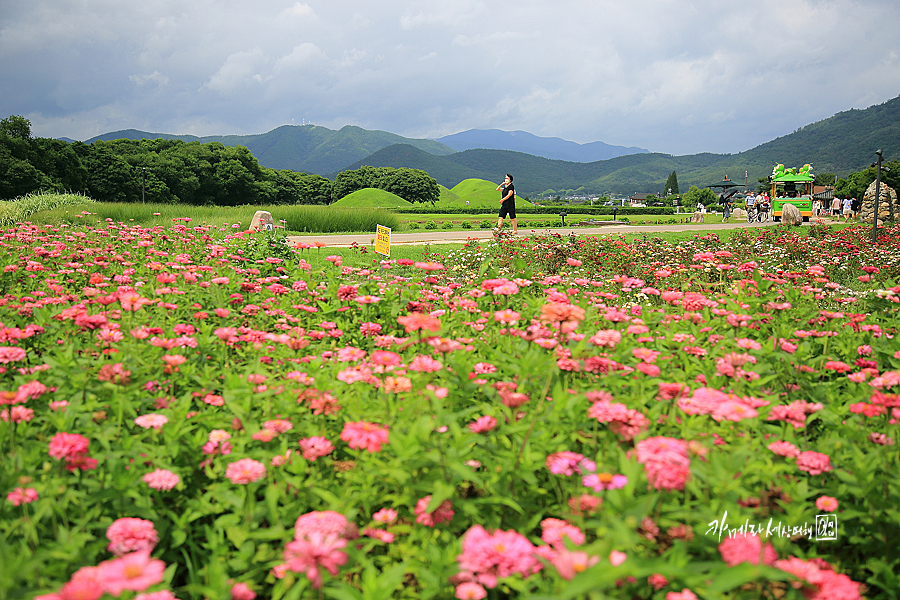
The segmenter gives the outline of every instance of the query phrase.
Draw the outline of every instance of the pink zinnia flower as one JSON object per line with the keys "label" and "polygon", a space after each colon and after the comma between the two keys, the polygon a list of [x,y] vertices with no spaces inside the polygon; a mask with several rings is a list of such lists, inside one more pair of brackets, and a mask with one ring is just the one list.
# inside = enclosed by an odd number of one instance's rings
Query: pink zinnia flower
{"label": "pink zinnia flower", "polygon": [[817,475],[832,470],[830,462],[829,456],[818,452],[809,451],[799,453],[797,460],[797,467],[801,470],[809,473],[812,475]]}
{"label": "pink zinnia flower", "polygon": [[89,439],[79,434],[72,434],[64,432],[59,432],[53,437],[49,443],[49,453],[51,457],[59,459],[65,459],[75,457],[83,454],[87,452],[89,444]]}
{"label": "pink zinnia flower", "polygon": [[529,540],[515,530],[489,532],[479,525],[475,525],[466,532],[462,541],[462,552],[457,558],[460,568],[473,574],[479,583],[490,588],[496,587],[498,578],[508,577],[514,574],[521,574],[524,578],[541,569],[541,565],[534,556],[535,548]]}
{"label": "pink zinnia flower", "polygon": [[234,600],[255,600],[257,595],[246,583],[240,582],[233,585],[230,591],[231,599]]}
{"label": "pink zinnia flower", "polygon": [[417,516],[416,522],[426,526],[431,527],[446,521],[450,521],[455,513],[452,509],[452,503],[449,499],[442,502],[431,512],[427,512],[427,508],[432,498],[431,494],[418,500],[414,511]]}
{"label": "pink zinnia flower", "polygon": [[415,357],[408,367],[410,370],[414,371],[430,373],[440,371],[443,367],[442,363],[427,356],[420,355]]}
{"label": "pink zinnia flower", "polygon": [[326,438],[321,436],[313,436],[300,440],[299,444],[302,450],[303,457],[307,460],[314,461],[319,457],[323,457],[333,452],[334,448],[333,444]]}
{"label": "pink zinnia flower", "polygon": [[583,477],[582,484],[596,492],[609,489],[619,489],[628,484],[628,478],[622,474],[598,473],[596,474],[589,474]]}
{"label": "pink zinnia flower", "polygon": [[152,472],[145,474],[142,479],[150,488],[163,491],[171,490],[179,484],[181,480],[178,475],[168,470],[159,468]]}
{"label": "pink zinnia flower", "polygon": [[469,581],[467,582],[463,582],[457,585],[455,591],[455,597],[459,600],[483,600],[487,595],[486,590],[479,583]]}
{"label": "pink zinnia flower", "polygon": [[17,347],[5,347],[0,347],[0,363],[5,364],[12,362],[24,360],[26,358],[27,354],[24,349]]}
{"label": "pink zinnia flower", "polygon": [[355,539],[358,535],[356,526],[348,521],[345,516],[334,511],[315,511],[299,516],[295,524],[295,539],[299,540],[313,533],[324,535],[334,535],[349,539]]}
{"label": "pink zinnia flower", "polygon": [[787,441],[778,441],[770,443],[767,447],[768,449],[778,455],[790,458],[795,458],[799,456],[800,452],[799,448]]}
{"label": "pink zinnia flower", "polygon": [[131,552],[147,549],[152,550],[159,541],[153,522],[145,519],[127,517],[118,519],[111,524],[106,531],[106,535],[110,542],[107,549],[118,557]]}
{"label": "pink zinnia flower", "polygon": [[576,473],[582,473],[579,464],[585,457],[578,453],[567,451],[561,451],[548,455],[545,463],[548,470],[554,474],[561,474],[566,476],[570,476]]}
{"label": "pink zinnia flower", "polygon": [[228,465],[225,475],[232,483],[245,485],[257,481],[265,476],[266,472],[266,468],[263,463],[250,458],[243,458]]}
{"label": "pink zinnia flower", "polygon": [[665,600],[698,600],[698,597],[691,591],[687,588],[685,588],[680,592],[667,592]]}
{"label": "pink zinnia flower", "polygon": [[162,428],[168,422],[168,418],[163,415],[150,413],[150,414],[142,415],[134,419],[135,424],[145,429],[152,428],[158,430]]}
{"label": "pink zinnia flower", "polygon": [[108,592],[114,596],[119,596],[124,590],[141,591],[162,581],[164,576],[165,564],[162,560],[150,558],[150,549],[146,548],[100,564],[100,576]]}
{"label": "pink zinnia flower", "polygon": [[346,540],[334,534],[325,534],[317,532],[311,532],[301,539],[296,539],[287,544],[283,553],[287,568],[295,572],[304,574],[312,583],[313,587],[317,589],[321,587],[323,583],[320,567],[325,569],[333,576],[338,574],[339,568],[347,562],[349,556],[341,550],[348,544]]}
{"label": "pink zinnia flower", "polygon": [[763,563],[767,565],[773,565],[777,559],[777,555],[772,545],[768,542],[764,547],[758,535],[754,534],[739,534],[725,538],[718,547],[723,559],[728,565],[732,567],[744,562],[748,562],[759,566],[761,558]]}
{"label": "pink zinnia flower", "polygon": [[833,497],[825,496],[821,496],[816,500],[815,504],[817,508],[826,512],[834,512],[838,507],[838,501]]}
{"label": "pink zinnia flower", "polygon": [[8,493],[7,500],[15,506],[18,506],[22,504],[28,504],[38,499],[38,492],[33,488],[28,488],[18,487]]}
{"label": "pink zinnia flower", "polygon": [[542,534],[541,539],[546,543],[559,549],[565,547],[564,538],[568,538],[574,545],[582,545],[585,541],[585,535],[579,528],[562,519],[548,518],[541,521]]}
{"label": "pink zinnia flower", "polygon": [[480,417],[468,425],[468,428],[475,433],[485,433],[494,429],[497,425],[497,421],[494,417],[487,415]]}
{"label": "pink zinnia flower", "polygon": [[398,514],[396,510],[388,508],[383,508],[378,511],[372,516],[373,521],[389,524],[395,522],[398,517]]}
{"label": "pink zinnia flower", "polygon": [[579,551],[570,551],[564,548],[560,548],[550,556],[549,562],[556,568],[560,576],[567,580],[571,580],[578,574],[597,564],[600,560],[600,556],[591,556],[587,552]]}
{"label": "pink zinnia flower", "polygon": [[389,434],[387,429],[379,425],[372,423],[361,421],[359,422],[345,422],[340,438],[344,441],[353,449],[365,449],[372,453],[378,453],[381,449],[381,444],[388,444]]}

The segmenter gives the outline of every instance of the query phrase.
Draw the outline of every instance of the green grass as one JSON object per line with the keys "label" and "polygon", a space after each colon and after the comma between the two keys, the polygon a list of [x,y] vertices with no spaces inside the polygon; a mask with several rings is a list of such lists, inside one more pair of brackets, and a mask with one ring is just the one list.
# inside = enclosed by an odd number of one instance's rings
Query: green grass
{"label": "green grass", "polygon": [[90,198],[80,194],[48,192],[37,192],[23,196],[11,201],[0,201],[0,226],[4,227],[33,219],[33,215],[40,212],[74,206],[94,206],[94,201]]}
{"label": "green grass", "polygon": [[218,227],[238,225],[244,229],[248,228],[256,211],[261,210],[270,212],[277,226],[284,226],[287,234],[318,233],[348,233],[375,230],[377,224],[397,229],[401,225],[396,213],[374,208],[362,211],[349,208],[335,208],[324,206],[292,205],[217,207],[161,204],[92,203],[39,211],[32,214],[30,220],[35,223],[58,224],[66,223],[75,225],[84,224],[96,225],[107,220],[145,227],[170,226],[176,220],[189,217],[191,225],[206,225]]}
{"label": "green grass", "polygon": [[365,188],[354,192],[329,205],[329,208],[383,208],[387,209],[398,208],[406,208],[414,206],[412,203],[394,194],[380,189],[372,188]]}

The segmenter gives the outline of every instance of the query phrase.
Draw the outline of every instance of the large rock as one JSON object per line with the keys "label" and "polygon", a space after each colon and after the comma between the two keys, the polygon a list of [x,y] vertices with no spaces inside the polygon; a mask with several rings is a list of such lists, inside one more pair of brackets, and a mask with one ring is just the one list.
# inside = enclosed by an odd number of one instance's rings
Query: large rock
{"label": "large rock", "polygon": [[792,204],[785,204],[783,207],[781,220],[784,225],[795,226],[800,226],[803,222],[803,218],[799,208]]}
{"label": "large rock", "polygon": [[[898,205],[898,197],[896,191],[885,185],[882,180],[880,190],[880,194],[878,210],[878,226],[884,226],[885,222],[892,222],[900,220],[900,205]],[[874,203],[876,182],[872,182],[864,194],[858,220],[865,223],[871,223],[874,216]]]}
{"label": "large rock", "polygon": [[694,212],[691,217],[690,222],[691,223],[699,223],[703,222],[703,214],[699,212]]}
{"label": "large rock", "polygon": [[263,231],[274,231],[274,221],[272,215],[266,211],[256,211],[252,219],[250,226],[250,230]]}

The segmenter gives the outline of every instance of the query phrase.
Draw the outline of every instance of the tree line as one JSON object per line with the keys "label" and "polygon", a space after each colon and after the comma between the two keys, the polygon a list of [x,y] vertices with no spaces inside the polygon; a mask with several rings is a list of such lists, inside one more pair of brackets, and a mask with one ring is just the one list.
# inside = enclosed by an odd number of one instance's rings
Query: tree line
{"label": "tree line", "polygon": [[153,202],[232,206],[250,204],[310,204],[327,205],[358,189],[376,187],[393,193],[410,202],[437,202],[440,192],[436,181],[425,172],[417,169],[365,167],[340,173],[334,182],[320,175],[263,167],[245,146],[224,146],[218,142],[206,143],[159,139],[98,141],[89,144],[31,137],[31,123],[20,115],[0,120],[0,199],[11,200],[32,192],[43,191],[78,192],[102,202]]}

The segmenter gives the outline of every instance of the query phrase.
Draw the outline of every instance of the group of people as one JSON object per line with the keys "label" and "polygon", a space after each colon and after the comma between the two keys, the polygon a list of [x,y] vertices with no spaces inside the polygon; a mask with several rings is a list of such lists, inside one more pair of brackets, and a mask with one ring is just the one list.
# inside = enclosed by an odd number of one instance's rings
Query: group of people
{"label": "group of people", "polygon": [[748,216],[748,221],[760,215],[765,215],[765,220],[768,220],[771,215],[770,211],[771,205],[770,198],[766,192],[757,195],[751,191],[745,198]]}
{"label": "group of people", "polygon": [[828,203],[824,203],[819,199],[814,199],[812,206],[813,218],[827,216],[838,221],[843,216],[846,221],[855,220],[859,212],[861,203],[855,198],[840,198],[836,196]]}

